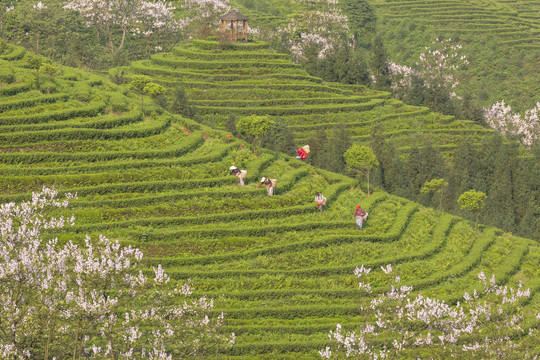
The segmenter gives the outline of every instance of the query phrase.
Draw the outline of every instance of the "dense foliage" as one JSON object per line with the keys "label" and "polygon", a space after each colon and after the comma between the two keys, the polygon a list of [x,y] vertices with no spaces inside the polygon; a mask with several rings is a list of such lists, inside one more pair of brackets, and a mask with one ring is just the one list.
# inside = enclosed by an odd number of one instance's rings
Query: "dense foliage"
{"label": "dense foliage", "polygon": [[154,277],[148,279],[139,268],[143,254],[138,248],[124,247],[100,235],[98,239],[86,238],[81,246],[69,241],[61,246],[56,239],[44,240],[42,233],[74,224],[74,218],[47,216],[56,208],[66,208],[73,195],[68,192],[64,201],[59,201],[57,191],[44,187],[41,192],[32,194],[32,200],[20,204],[10,203],[1,205],[0,218],[2,229],[0,240],[0,286],[2,291],[0,317],[0,356],[4,359],[95,357],[106,359],[132,358],[167,359],[189,356],[198,356],[211,343],[234,344],[234,333],[230,340],[218,330],[224,323],[224,314],[212,315],[214,301],[205,297],[190,299],[192,291],[189,282],[172,288],[168,287],[169,277],[160,265],[153,267]]}
{"label": "dense foliage", "polygon": [[[193,109],[195,119],[214,128],[226,129],[236,135],[236,123],[245,116],[270,117],[276,123],[261,143],[272,149],[293,155],[296,147],[309,144],[312,150],[307,160],[311,164],[331,171],[348,173],[343,155],[353,142],[372,147],[381,166],[369,176],[374,184],[392,193],[429,205],[467,217],[469,213],[461,211],[456,202],[462,193],[473,188],[488,194],[488,205],[480,215],[481,221],[530,238],[538,238],[538,205],[540,201],[537,181],[540,161],[534,145],[524,150],[513,141],[531,138],[517,134],[506,140],[495,135],[493,131],[473,122],[431,112],[428,108],[407,105],[390,97],[388,92],[370,90],[363,86],[328,83],[309,75],[287,59],[286,55],[271,51],[266,43],[224,44],[209,40],[195,40],[190,44],[175,48],[173,53],[154,55],[150,61],[137,61],[125,70],[125,82],[142,74],[153,77],[161,84],[170,88],[169,93],[177,86],[178,77],[182,78],[182,87],[185,91],[186,105]],[[435,76],[434,66],[426,63],[421,67],[433,88],[452,87],[456,80],[450,74]],[[445,178],[449,186],[442,199],[420,193],[424,183],[435,178]],[[504,159],[506,176],[497,178],[493,176],[495,169],[494,154],[500,154]],[[496,220],[492,213],[504,192],[504,221]],[[440,49],[425,57],[446,64]],[[458,48],[451,49],[455,61],[465,61],[456,52]],[[537,119],[536,111],[530,110],[526,119]],[[442,40],[439,45],[444,47],[453,46]],[[451,71],[455,65],[449,62],[445,66]],[[503,128],[505,123],[500,122],[496,130]],[[522,117],[512,114],[511,119]]]}
{"label": "dense foliage", "polygon": [[[76,217],[75,225],[60,229],[43,229],[43,239],[56,238],[58,251],[71,241],[79,249],[86,249],[86,234],[97,240],[101,234],[124,247],[138,248],[146,256],[135,264],[145,277],[153,280],[162,265],[167,271],[171,290],[191,279],[194,298],[215,298],[211,314],[216,320],[223,311],[227,322],[219,329],[225,334],[236,333],[235,345],[227,348],[209,340],[199,341],[198,355],[203,358],[254,358],[315,358],[330,342],[326,334],[338,323],[351,330],[369,321],[360,309],[367,307],[352,271],[360,264],[370,267],[391,265],[416,292],[454,304],[463,292],[474,293],[478,271],[490,268],[500,283],[516,288],[521,280],[532,296],[523,306],[529,312],[537,311],[540,272],[537,265],[540,254],[538,244],[482,225],[475,233],[474,224],[461,218],[433,212],[407,200],[376,190],[368,198],[352,178],[318,169],[284,154],[262,150],[259,156],[252,155],[248,144],[224,132],[163,111],[145,99],[142,113],[140,95],[129,92],[127,86],[113,84],[104,78],[54,64],[60,72],[50,79],[50,95],[45,87],[50,75],[39,71],[39,91],[35,90],[36,72],[29,67],[20,48],[8,46],[1,55],[5,85],[1,88],[0,103],[0,169],[0,203],[26,201],[45,184],[56,186],[61,192],[78,193],[68,209],[60,210],[53,216]],[[344,151],[351,145],[346,132],[338,129],[329,133],[323,146]],[[528,316],[523,326],[527,330],[515,338],[521,347],[534,340],[537,319]],[[354,208],[360,204],[370,215],[362,231],[357,231],[351,218]],[[275,195],[270,198],[257,185],[261,176],[279,179]],[[247,171],[246,186],[238,187],[236,178],[228,175],[231,164]],[[202,107],[192,95],[213,90],[193,87],[189,81],[182,82],[197,112]],[[380,293],[393,283],[375,273],[371,285],[373,293]],[[318,191],[329,200],[322,215],[312,197]],[[277,131],[283,120],[276,118],[276,142],[287,143],[287,131]],[[75,336],[65,337],[71,346],[53,350],[73,353]],[[168,83],[166,78],[152,77],[155,82],[175,88],[178,80]],[[267,100],[272,91],[257,92],[257,88],[246,90]],[[183,305],[184,295],[171,297],[171,306]],[[133,307],[147,300],[151,305],[153,297],[132,300]],[[241,91],[233,89],[230,97],[221,101],[233,101]],[[434,356],[446,354],[436,349],[425,349]],[[296,92],[277,90],[292,98]],[[329,96],[334,86],[323,85]],[[216,56],[232,55],[224,50]],[[95,343],[104,351],[107,344]],[[345,166],[342,159],[333,166]],[[144,334],[152,328],[140,327]],[[130,72],[123,74],[131,82]]]}

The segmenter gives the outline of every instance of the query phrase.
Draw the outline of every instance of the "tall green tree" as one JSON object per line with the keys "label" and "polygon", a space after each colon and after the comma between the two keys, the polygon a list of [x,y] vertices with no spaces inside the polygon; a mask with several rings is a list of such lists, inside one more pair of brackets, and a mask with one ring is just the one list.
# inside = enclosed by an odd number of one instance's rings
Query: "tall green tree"
{"label": "tall green tree", "polygon": [[26,63],[27,63],[29,68],[35,70],[35,86],[36,90],[39,90],[39,72],[42,66],[43,66],[44,60],[41,56],[28,53],[27,53],[25,57]]}
{"label": "tall green tree", "polygon": [[58,67],[54,66],[51,64],[45,63],[42,67],[42,71],[46,74],[48,75],[47,88],[47,92],[49,95],[50,91],[50,86],[51,78],[55,78],[59,73],[60,71]]}
{"label": "tall green tree", "polygon": [[475,214],[476,220],[475,230],[477,230],[479,221],[479,212],[483,209],[487,197],[485,193],[477,191],[473,189],[473,190],[468,191],[461,194],[457,201],[461,209],[469,211]]}
{"label": "tall green tree", "polygon": [[345,14],[347,15],[349,28],[353,35],[353,43],[352,50],[355,51],[359,39],[369,39],[376,29],[377,19],[375,11],[369,2],[365,0],[341,0],[340,4]]}
{"label": "tall green tree", "polygon": [[375,87],[383,90],[389,88],[391,82],[390,81],[388,65],[388,54],[385,47],[382,35],[379,32],[374,38],[372,48],[372,57],[370,65],[375,77]]}
{"label": "tall green tree", "polygon": [[143,111],[144,105],[144,96],[146,93],[145,88],[147,84],[151,82],[152,78],[148,76],[144,75],[133,75],[132,80],[129,84],[129,88],[133,91],[141,96],[141,111]]}
{"label": "tall green tree", "polygon": [[[236,124],[236,128],[239,133],[248,137],[253,141],[254,151],[255,154],[259,154],[263,137],[268,133],[275,124],[273,120],[268,116],[259,116],[253,115],[240,118]],[[258,152],[257,149],[257,143],[258,145]]]}
{"label": "tall green tree", "polygon": [[427,181],[421,189],[421,193],[428,194],[434,194],[437,196],[439,204],[439,211],[442,212],[442,207],[444,192],[448,186],[448,182],[442,178],[440,179],[434,179]]}
{"label": "tall green tree", "polygon": [[178,81],[176,84],[172,93],[169,107],[169,111],[176,114],[180,114],[187,117],[192,117],[194,114],[194,108],[190,105],[189,100],[186,94],[185,88],[182,82]]}
{"label": "tall green tree", "polygon": [[348,168],[353,173],[365,175],[367,180],[367,184],[368,196],[370,195],[370,171],[379,166],[379,163],[372,149],[366,146],[355,144],[344,153],[344,157]]}
{"label": "tall green tree", "polygon": [[324,147],[327,137],[326,130],[322,129],[318,129],[313,136],[309,137],[307,141],[307,145],[309,143],[311,152],[309,158],[308,156],[308,161],[311,165],[322,168],[325,168],[325,164]]}
{"label": "tall green tree", "polygon": [[156,102],[158,97],[165,94],[168,90],[166,88],[158,84],[153,82],[149,82],[144,86],[143,91],[143,92],[153,98],[154,102],[153,105],[154,113],[156,110]]}
{"label": "tall green tree", "polygon": [[327,138],[323,147],[325,169],[333,172],[344,173],[346,172],[346,164],[343,155],[347,149],[351,146],[351,140],[348,132],[345,128],[341,127],[339,128],[335,128]]}
{"label": "tall green tree", "polygon": [[452,199],[452,205],[456,202],[459,195],[471,188],[476,188],[482,191],[486,191],[486,188],[480,186],[476,181],[476,176],[480,170],[479,155],[477,151],[471,145],[471,139],[464,139],[459,141],[451,159],[451,165],[449,187],[449,192]]}
{"label": "tall green tree", "polygon": [[273,121],[275,122],[271,129],[268,132],[262,139],[262,146],[266,148],[285,153],[292,153],[295,147],[294,142],[294,138],[291,131],[287,128],[286,120],[282,118],[278,118]]}
{"label": "tall green tree", "polygon": [[494,180],[490,185],[487,193],[488,197],[484,217],[484,222],[491,225],[510,231],[515,231],[515,219],[513,193],[514,181],[514,171],[516,164],[517,150],[513,144],[507,143],[503,143],[496,151],[495,161],[493,167]]}

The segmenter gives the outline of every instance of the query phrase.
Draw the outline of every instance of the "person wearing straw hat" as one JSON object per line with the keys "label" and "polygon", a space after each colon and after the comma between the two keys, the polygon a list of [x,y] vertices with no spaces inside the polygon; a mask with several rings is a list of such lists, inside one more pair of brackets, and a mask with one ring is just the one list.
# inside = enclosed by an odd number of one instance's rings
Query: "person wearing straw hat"
{"label": "person wearing straw hat", "polygon": [[368,213],[363,209],[362,209],[360,205],[358,205],[353,216],[354,219],[355,217],[356,223],[357,227],[358,225],[358,230],[362,230],[362,226],[364,221],[367,219]]}
{"label": "person wearing straw hat", "polygon": [[230,166],[229,170],[232,171],[228,174],[231,175],[235,175],[239,180],[239,184],[240,186],[244,186],[244,181],[246,177],[247,173],[247,171],[245,170],[240,170],[236,167],[234,166]]}
{"label": "person wearing straw hat", "polygon": [[323,206],[325,206],[327,201],[327,200],[323,195],[318,192],[316,192],[315,195],[315,202],[316,202],[320,212],[322,213],[323,211]]}
{"label": "person wearing straw hat", "polygon": [[266,186],[266,188],[268,196],[273,196],[274,194],[274,189],[276,185],[277,181],[276,179],[267,179],[266,177],[262,177],[261,180],[261,181],[257,188],[260,188],[264,183]]}
{"label": "person wearing straw hat", "polygon": [[298,155],[297,154],[296,158],[301,160],[305,160],[310,151],[309,145],[306,145],[300,148],[295,148],[295,152],[296,151]]}

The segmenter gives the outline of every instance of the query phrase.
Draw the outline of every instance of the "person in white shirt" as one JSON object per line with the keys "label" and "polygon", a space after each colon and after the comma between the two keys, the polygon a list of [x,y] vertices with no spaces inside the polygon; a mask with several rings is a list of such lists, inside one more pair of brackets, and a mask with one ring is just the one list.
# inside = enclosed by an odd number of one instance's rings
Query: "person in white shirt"
{"label": "person in white shirt", "polygon": [[239,170],[237,167],[233,166],[232,166],[228,169],[231,170],[231,171],[229,175],[233,175],[234,174],[239,180],[239,184],[240,186],[244,186],[244,174],[241,172],[245,172],[245,170]]}
{"label": "person in white shirt", "polygon": [[268,196],[273,196],[274,194],[274,189],[276,180],[274,179],[267,179],[266,177],[262,177],[261,181],[257,188],[260,188],[264,183],[266,186],[266,188]]}
{"label": "person in white shirt", "polygon": [[323,211],[323,206],[325,206],[327,201],[327,200],[323,195],[318,192],[316,192],[315,195],[315,202],[316,202],[320,212],[322,213]]}

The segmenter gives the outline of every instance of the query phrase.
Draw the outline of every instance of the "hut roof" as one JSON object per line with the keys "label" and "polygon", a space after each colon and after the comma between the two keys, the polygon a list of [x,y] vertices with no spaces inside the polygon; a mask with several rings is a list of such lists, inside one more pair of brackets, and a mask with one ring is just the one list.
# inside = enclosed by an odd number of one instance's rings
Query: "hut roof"
{"label": "hut roof", "polygon": [[232,11],[234,12],[231,12],[220,17],[222,18],[219,19],[228,21],[235,20],[247,21],[248,19],[247,17],[243,15],[236,11]]}

